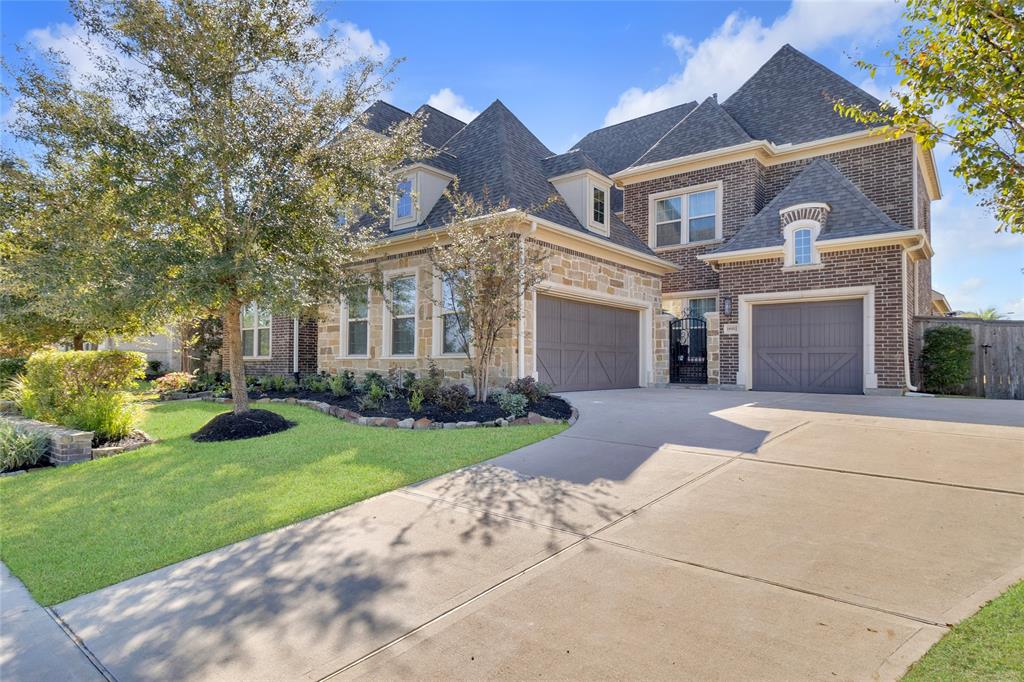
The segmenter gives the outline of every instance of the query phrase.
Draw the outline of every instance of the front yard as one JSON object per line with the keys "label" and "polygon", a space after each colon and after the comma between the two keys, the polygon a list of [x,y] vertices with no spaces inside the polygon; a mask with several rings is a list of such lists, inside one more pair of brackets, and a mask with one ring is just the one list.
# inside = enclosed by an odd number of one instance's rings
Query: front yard
{"label": "front yard", "polygon": [[553,424],[504,428],[414,431],[355,426],[302,407],[281,404],[261,405],[299,423],[288,431],[256,439],[216,443],[194,443],[188,436],[225,409],[224,405],[191,401],[147,406],[141,429],[160,442],[133,452],[93,462],[0,479],[0,557],[25,584],[39,603],[48,606],[210,550],[454,469],[485,460],[559,433],[565,426]]}

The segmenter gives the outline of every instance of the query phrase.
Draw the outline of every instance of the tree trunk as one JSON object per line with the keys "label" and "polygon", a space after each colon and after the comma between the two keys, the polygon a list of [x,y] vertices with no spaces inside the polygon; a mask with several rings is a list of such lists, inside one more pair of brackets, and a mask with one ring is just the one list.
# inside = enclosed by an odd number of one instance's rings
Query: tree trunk
{"label": "tree trunk", "polygon": [[486,401],[488,396],[488,357],[479,356],[477,360],[474,372],[474,388],[476,400],[481,403]]}
{"label": "tree trunk", "polygon": [[76,334],[73,338],[73,350],[78,351],[83,350],[84,346],[84,336],[81,334]]}
{"label": "tree trunk", "polygon": [[227,355],[229,369],[231,390],[234,406],[233,410],[237,416],[250,411],[244,365],[240,322],[241,302],[237,299],[231,298],[225,307],[222,314],[223,332],[223,350]]}

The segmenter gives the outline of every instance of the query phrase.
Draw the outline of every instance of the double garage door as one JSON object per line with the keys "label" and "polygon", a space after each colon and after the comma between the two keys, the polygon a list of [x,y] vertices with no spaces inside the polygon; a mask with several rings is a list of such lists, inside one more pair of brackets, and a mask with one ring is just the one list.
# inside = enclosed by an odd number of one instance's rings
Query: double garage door
{"label": "double garage door", "polygon": [[826,393],[863,393],[863,300],[858,300],[754,305],[752,319],[752,362],[754,390]]}
{"label": "double garage door", "polygon": [[536,355],[539,380],[559,391],[633,388],[639,386],[639,312],[548,296],[540,294],[537,298],[536,325],[537,346]]}

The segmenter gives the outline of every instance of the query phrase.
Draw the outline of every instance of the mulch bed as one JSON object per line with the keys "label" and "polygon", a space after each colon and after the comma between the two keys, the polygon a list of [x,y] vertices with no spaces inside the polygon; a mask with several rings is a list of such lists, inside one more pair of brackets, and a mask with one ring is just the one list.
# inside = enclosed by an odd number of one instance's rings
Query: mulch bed
{"label": "mulch bed", "polygon": [[136,430],[132,432],[128,435],[118,440],[104,440],[95,435],[92,442],[92,448],[127,447],[145,444],[150,442],[144,433]]}
{"label": "mulch bed", "polygon": [[[295,392],[271,391],[267,392],[255,391],[249,394],[250,399],[269,398],[273,399],[292,398],[318,401],[344,408],[366,417],[384,417],[398,420],[427,418],[435,422],[464,422],[468,421],[485,422],[507,417],[504,411],[492,400],[482,403],[471,401],[469,412],[449,412],[434,404],[425,404],[419,412],[412,412],[404,398],[383,401],[379,409],[361,409],[356,396],[352,395],[341,398],[329,393],[300,390]],[[542,416],[562,420],[570,419],[572,412],[571,407],[563,399],[553,396],[549,396],[528,407],[529,411],[534,412]]]}
{"label": "mulch bed", "polygon": [[213,442],[234,440],[258,437],[280,432],[295,426],[297,422],[292,422],[273,412],[260,409],[253,409],[242,415],[236,415],[232,412],[218,415],[191,436],[195,442]]}

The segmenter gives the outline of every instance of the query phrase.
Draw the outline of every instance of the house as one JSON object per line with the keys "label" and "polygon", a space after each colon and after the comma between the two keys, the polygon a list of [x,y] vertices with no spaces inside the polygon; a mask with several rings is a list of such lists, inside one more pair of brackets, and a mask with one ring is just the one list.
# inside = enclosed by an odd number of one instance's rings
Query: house
{"label": "house", "polygon": [[[833,112],[834,98],[877,108],[879,101],[787,44],[731,96],[720,103],[715,95],[591,132],[564,154],[551,152],[498,100],[467,125],[439,112],[425,112],[435,123],[430,157],[399,170],[398,191],[372,263],[384,273],[392,306],[375,291],[351,293],[321,307],[317,365],[322,371],[423,369],[431,358],[453,378],[464,376],[465,357],[444,341],[444,317],[456,311],[433,309],[439,282],[431,271],[428,254],[451,209],[442,191],[458,176],[461,191],[504,197],[529,215],[521,232],[546,252],[546,280],[523,300],[521,320],[502,342],[493,372],[497,382],[529,374],[561,391],[703,382],[724,388],[841,393],[899,393],[912,388],[910,320],[932,310],[929,202],[941,197],[933,157],[910,137],[884,138]],[[378,102],[367,113],[367,125],[381,134],[408,113]]]}

